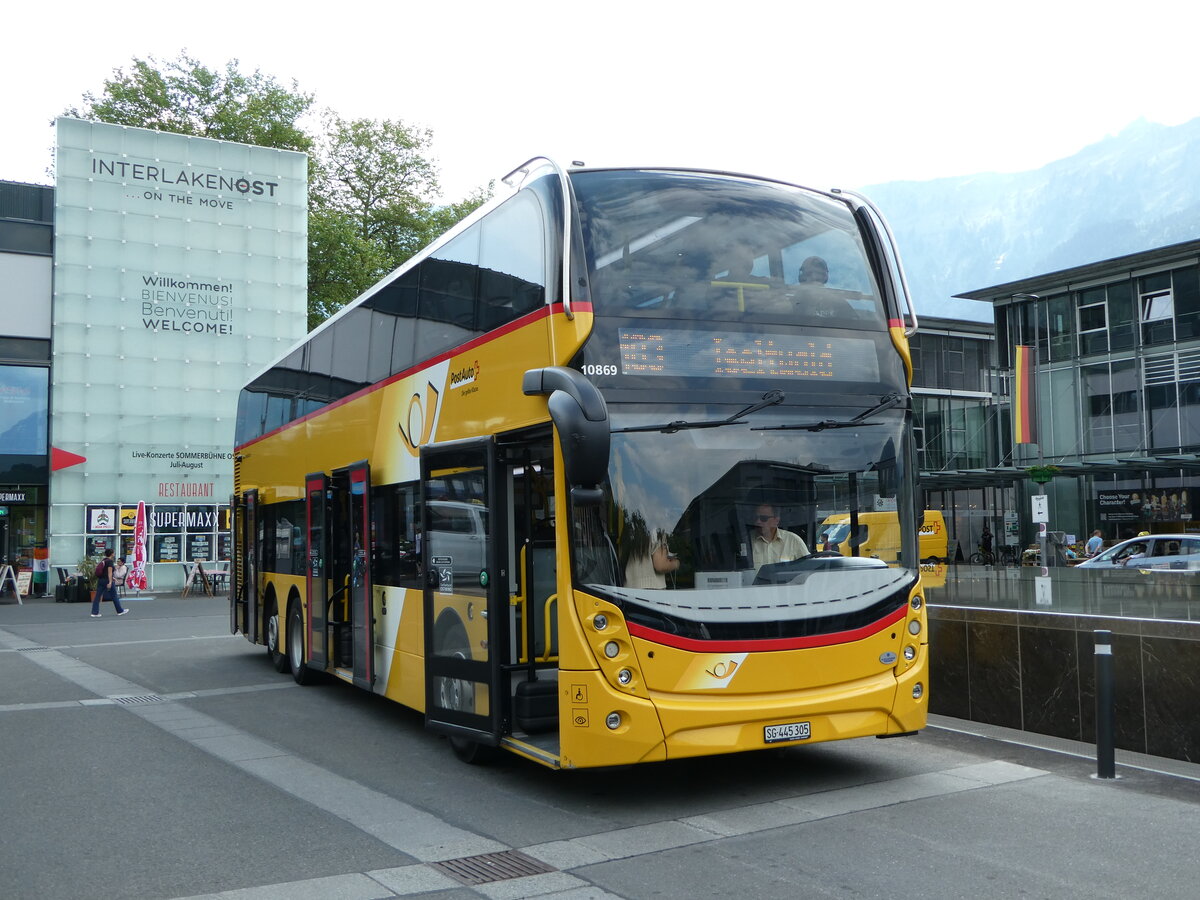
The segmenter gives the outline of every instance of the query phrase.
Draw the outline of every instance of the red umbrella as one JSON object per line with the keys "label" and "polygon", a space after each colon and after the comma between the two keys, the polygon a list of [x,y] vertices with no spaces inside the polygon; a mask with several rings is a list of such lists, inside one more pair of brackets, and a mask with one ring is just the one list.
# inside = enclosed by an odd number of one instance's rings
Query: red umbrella
{"label": "red umbrella", "polygon": [[134,533],[133,555],[134,561],[126,579],[126,586],[139,591],[146,589],[147,585],[146,571],[147,545],[147,534],[146,509],[144,501],[138,501]]}

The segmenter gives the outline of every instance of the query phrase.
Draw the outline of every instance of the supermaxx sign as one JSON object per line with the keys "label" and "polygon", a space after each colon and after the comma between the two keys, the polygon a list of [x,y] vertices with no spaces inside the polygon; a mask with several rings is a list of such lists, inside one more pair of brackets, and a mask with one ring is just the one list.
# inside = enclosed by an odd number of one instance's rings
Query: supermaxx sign
{"label": "supermaxx sign", "polygon": [[167,511],[155,511],[150,515],[151,527],[156,531],[178,531],[184,529],[191,531],[213,531],[217,526],[217,512],[211,509],[195,509],[184,511],[171,510]]}

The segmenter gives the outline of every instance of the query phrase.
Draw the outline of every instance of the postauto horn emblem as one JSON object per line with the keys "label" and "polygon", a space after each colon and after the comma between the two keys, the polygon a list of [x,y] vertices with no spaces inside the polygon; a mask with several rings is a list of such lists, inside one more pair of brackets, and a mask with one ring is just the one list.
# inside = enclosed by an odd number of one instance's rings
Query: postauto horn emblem
{"label": "postauto horn emblem", "polygon": [[730,660],[718,662],[711,667],[705,670],[708,675],[719,680],[723,680],[731,677],[738,667],[739,663],[738,659],[730,659]]}
{"label": "postauto horn emblem", "polygon": [[418,447],[429,442],[432,432],[433,424],[435,420],[439,393],[432,383],[426,383],[426,399],[424,405],[419,394],[415,392],[411,396],[405,417],[398,423],[397,428],[410,453],[415,456],[418,454]]}

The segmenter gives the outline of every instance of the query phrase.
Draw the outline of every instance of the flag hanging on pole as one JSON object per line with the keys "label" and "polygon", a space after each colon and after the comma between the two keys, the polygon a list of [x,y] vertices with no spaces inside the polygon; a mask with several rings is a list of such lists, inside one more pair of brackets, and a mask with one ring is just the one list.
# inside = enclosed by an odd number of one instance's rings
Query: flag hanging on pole
{"label": "flag hanging on pole", "polygon": [[1017,345],[1015,349],[1015,377],[1013,391],[1013,434],[1015,443],[1037,443],[1037,398],[1036,393],[1034,348],[1027,345]]}
{"label": "flag hanging on pole", "polygon": [[144,501],[139,501],[135,522],[133,552],[134,561],[126,579],[126,586],[138,591],[145,590],[147,586],[146,570],[147,552],[147,532],[146,509]]}

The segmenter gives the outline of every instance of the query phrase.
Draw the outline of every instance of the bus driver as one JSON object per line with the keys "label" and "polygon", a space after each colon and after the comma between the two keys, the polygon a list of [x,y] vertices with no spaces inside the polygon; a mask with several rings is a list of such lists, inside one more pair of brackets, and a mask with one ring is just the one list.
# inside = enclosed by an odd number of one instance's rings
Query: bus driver
{"label": "bus driver", "polygon": [[756,571],[764,565],[795,560],[809,555],[809,550],[800,536],[792,532],[779,528],[779,507],[770,503],[763,503],[756,507],[754,526],[757,530],[752,539],[752,554],[753,564]]}

